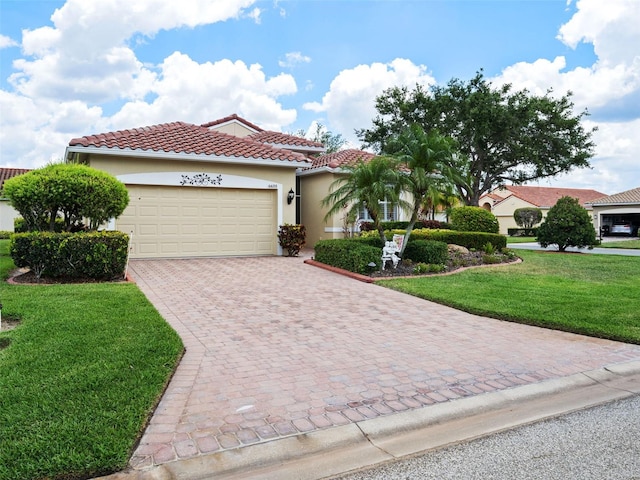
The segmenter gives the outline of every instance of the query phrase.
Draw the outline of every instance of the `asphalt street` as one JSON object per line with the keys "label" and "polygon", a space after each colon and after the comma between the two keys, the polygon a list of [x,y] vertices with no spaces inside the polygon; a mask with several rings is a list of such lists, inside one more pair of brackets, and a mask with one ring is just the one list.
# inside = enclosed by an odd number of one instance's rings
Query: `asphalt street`
{"label": "asphalt street", "polygon": [[569,479],[592,480],[623,480],[640,479],[640,395],[569,414],[560,417],[496,434],[470,442],[390,463],[364,471],[330,478],[334,480],[427,480],[431,479],[500,480],[564,480]]}

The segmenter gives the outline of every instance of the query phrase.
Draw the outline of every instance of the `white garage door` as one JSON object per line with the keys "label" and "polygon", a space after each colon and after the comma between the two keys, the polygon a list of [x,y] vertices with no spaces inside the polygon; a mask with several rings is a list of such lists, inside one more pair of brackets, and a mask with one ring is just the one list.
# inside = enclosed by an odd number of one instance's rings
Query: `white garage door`
{"label": "white garage door", "polygon": [[277,239],[276,190],[259,190],[191,187],[135,186],[129,185],[130,202],[123,215],[116,220],[117,229],[126,233],[133,233],[131,258],[264,255],[276,253]]}

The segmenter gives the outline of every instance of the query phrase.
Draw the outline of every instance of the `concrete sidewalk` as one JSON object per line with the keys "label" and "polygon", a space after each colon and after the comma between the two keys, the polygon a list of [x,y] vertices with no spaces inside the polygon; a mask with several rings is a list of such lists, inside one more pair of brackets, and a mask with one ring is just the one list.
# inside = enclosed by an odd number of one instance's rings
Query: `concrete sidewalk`
{"label": "concrete sidewalk", "polygon": [[303,264],[303,258],[260,257],[256,258],[133,261],[130,272],[142,290],[182,337],[188,350],[131,459],[131,469],[110,478],[267,478],[319,478],[463,439],[640,392],[640,346],[636,346],[479,317]]}

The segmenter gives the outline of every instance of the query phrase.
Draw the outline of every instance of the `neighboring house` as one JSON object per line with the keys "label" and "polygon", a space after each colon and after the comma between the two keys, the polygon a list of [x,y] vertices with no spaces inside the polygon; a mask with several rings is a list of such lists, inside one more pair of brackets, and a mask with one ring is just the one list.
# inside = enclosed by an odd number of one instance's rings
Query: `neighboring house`
{"label": "neighboring house", "polygon": [[26,173],[31,170],[27,169],[13,168],[0,168],[0,231],[14,231],[14,220],[20,216],[16,210],[10,205],[8,200],[2,194],[2,190],[5,181],[16,176]]}
{"label": "neighboring house", "polygon": [[176,122],[71,139],[65,155],[66,161],[85,164],[112,174],[126,185],[129,191],[130,202],[124,213],[109,226],[132,235],[132,258],[265,255],[282,254],[277,239],[278,227],[285,223],[297,223],[296,212],[300,193],[296,183],[296,170],[313,165],[310,156],[325,151],[320,143],[281,133],[266,131],[235,115],[201,125]]}
{"label": "neighboring house", "polygon": [[633,225],[633,231],[637,232],[640,225],[640,187],[618,193],[609,196],[605,196],[589,201],[588,205],[592,208],[593,212],[594,225],[598,228],[602,227],[610,229],[614,224],[623,223]]}
{"label": "neighboring house", "polygon": [[492,212],[498,220],[501,234],[507,234],[509,228],[519,228],[513,217],[514,211],[519,208],[531,207],[541,209],[543,214],[543,221],[551,207],[553,207],[560,198],[567,196],[578,199],[579,203],[588,210],[593,210],[588,202],[605,196],[606,194],[593,190],[587,189],[558,188],[550,187],[524,186],[515,186],[507,185],[482,196],[479,202],[480,206]]}

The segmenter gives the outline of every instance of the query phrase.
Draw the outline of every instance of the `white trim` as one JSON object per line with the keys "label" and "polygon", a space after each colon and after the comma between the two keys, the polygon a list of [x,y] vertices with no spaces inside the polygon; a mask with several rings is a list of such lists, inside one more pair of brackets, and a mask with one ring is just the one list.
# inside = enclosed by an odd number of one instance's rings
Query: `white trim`
{"label": "white trim", "polygon": [[324,230],[325,233],[342,233],[344,232],[343,228],[339,227],[325,227]]}
{"label": "white trim", "polygon": [[105,155],[128,156],[139,158],[148,158],[168,160],[197,161],[201,161],[215,163],[225,163],[247,165],[271,166],[297,168],[301,166],[311,166],[313,162],[307,161],[289,160],[267,159],[248,157],[233,157],[213,155],[208,155],[179,152],[171,152],[123,148],[87,147],[74,147],[70,146],[65,149],[65,159],[69,160],[69,153],[75,153],[96,154]]}
{"label": "white trim", "polygon": [[306,169],[299,168],[295,175],[300,176],[305,176],[323,173],[328,173],[339,174],[345,172],[339,168],[333,168],[326,166],[317,168],[304,168]]}
{"label": "white trim", "polygon": [[[235,188],[258,189],[281,189],[283,185],[269,181],[257,178],[234,175],[215,173],[187,171],[175,171],[171,172],[160,172],[138,173],[117,175],[116,178],[126,184],[148,185],[171,186],[217,188]],[[204,183],[187,183],[191,180],[198,181],[200,178]],[[204,174],[206,178],[201,177]]]}

